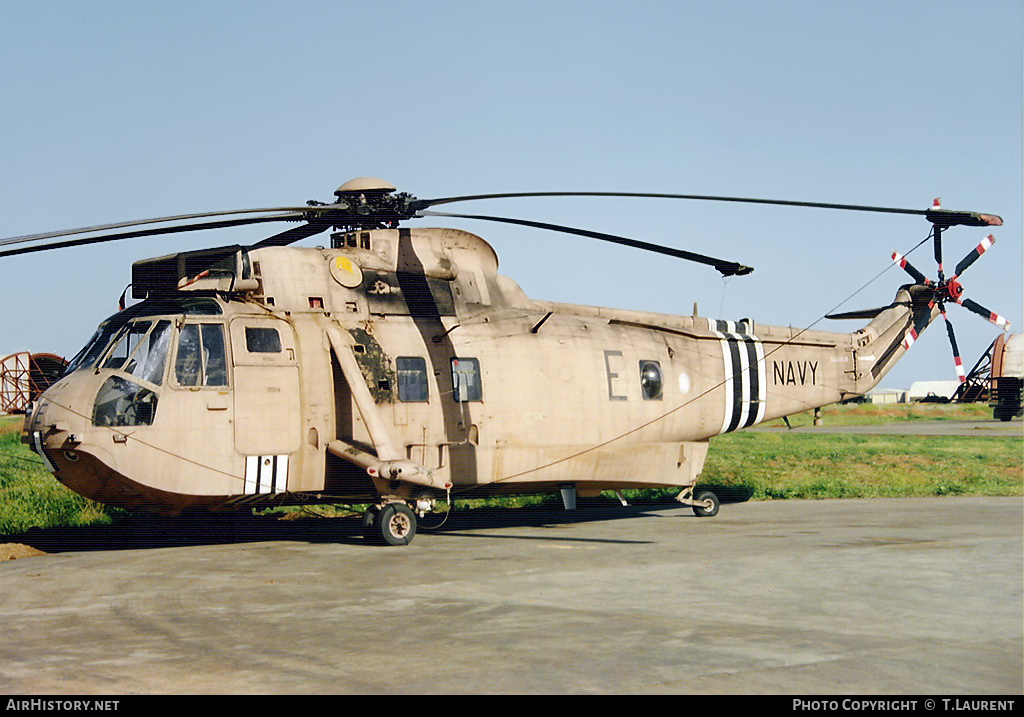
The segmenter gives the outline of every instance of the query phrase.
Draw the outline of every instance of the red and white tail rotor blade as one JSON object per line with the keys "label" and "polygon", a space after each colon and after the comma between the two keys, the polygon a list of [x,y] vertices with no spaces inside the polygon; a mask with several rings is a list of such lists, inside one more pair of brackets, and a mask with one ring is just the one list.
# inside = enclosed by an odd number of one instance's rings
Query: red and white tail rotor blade
{"label": "red and white tail rotor blade", "polygon": [[962,298],[957,301],[966,308],[1005,330],[1009,328],[1010,322],[1004,317],[984,307],[968,298]]}
{"label": "red and white tail rotor blade", "polygon": [[951,346],[958,378],[960,383],[964,383],[966,380],[965,372],[955,336],[953,326],[948,317],[944,309],[940,310],[945,321],[948,336]]}
{"label": "red and white tail rotor blade", "polygon": [[905,350],[909,350],[920,334],[927,326],[930,320],[933,303],[929,303],[929,312],[921,311],[912,325],[908,329],[903,340],[902,345]]}
{"label": "red and white tail rotor blade", "polygon": [[994,236],[990,234],[959,262],[955,269],[954,278],[957,278],[994,244],[995,240]]}
{"label": "red and white tail rotor blade", "polygon": [[912,265],[908,261],[904,256],[893,250],[892,256],[892,260],[902,268],[919,284],[930,285],[932,282],[922,273]]}

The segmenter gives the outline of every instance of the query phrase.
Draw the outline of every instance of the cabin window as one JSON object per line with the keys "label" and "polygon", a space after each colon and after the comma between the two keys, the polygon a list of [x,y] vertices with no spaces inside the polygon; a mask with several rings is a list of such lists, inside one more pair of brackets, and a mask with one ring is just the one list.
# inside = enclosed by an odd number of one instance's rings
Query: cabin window
{"label": "cabin window", "polygon": [[222,324],[185,324],[179,334],[177,355],[175,361],[175,375],[179,385],[192,387],[207,386],[227,386],[227,367],[224,337],[224,328]]}
{"label": "cabin window", "polygon": [[646,360],[640,362],[640,377],[641,395],[644,400],[661,400],[663,395],[663,381],[662,374],[659,362],[655,361]]}
{"label": "cabin window", "polygon": [[281,353],[282,347],[280,336],[276,328],[258,327],[247,327],[245,329],[245,338],[246,350],[250,353]]}
{"label": "cabin window", "polygon": [[429,396],[426,362],[423,357],[397,357],[396,366],[398,378],[398,390],[399,400],[403,402],[428,402]]}
{"label": "cabin window", "polygon": [[456,357],[451,359],[453,386],[453,398],[457,402],[482,401],[482,386],[479,360],[475,358]]}

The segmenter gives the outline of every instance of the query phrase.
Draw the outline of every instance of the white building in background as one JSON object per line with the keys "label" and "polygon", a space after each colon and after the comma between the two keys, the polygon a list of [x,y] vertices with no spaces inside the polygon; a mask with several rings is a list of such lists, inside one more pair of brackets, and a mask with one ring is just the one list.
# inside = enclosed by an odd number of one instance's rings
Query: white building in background
{"label": "white building in background", "polygon": [[907,391],[899,389],[876,388],[869,391],[866,396],[868,402],[874,404],[895,404],[907,402]]}
{"label": "white building in background", "polygon": [[944,380],[940,381],[922,381],[914,382],[907,393],[908,401],[920,401],[929,397],[936,397],[949,399],[956,391],[959,385],[958,380]]}

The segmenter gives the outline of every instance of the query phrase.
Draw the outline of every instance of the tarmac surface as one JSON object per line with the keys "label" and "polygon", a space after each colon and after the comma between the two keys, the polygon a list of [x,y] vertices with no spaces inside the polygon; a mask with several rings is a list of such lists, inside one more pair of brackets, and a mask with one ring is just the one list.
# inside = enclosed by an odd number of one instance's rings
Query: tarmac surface
{"label": "tarmac surface", "polygon": [[587,507],[571,513],[554,509],[455,514],[438,531],[421,531],[409,546],[389,548],[364,544],[355,518],[284,521],[265,518],[155,520],[100,528],[31,531],[17,539],[47,553],[0,563],[0,694],[63,695],[202,694],[588,693],[948,695],[1021,694],[1024,689],[1024,499],[940,497],[725,503],[716,518],[699,518],[679,504]]}

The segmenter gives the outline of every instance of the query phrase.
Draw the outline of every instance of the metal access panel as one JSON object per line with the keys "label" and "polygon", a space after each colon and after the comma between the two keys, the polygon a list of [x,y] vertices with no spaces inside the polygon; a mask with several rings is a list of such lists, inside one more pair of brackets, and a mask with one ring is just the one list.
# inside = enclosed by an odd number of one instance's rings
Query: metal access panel
{"label": "metal access panel", "polygon": [[385,315],[406,315],[429,318],[455,315],[455,307],[450,284],[445,280],[412,273],[363,270],[363,287],[371,313]]}

